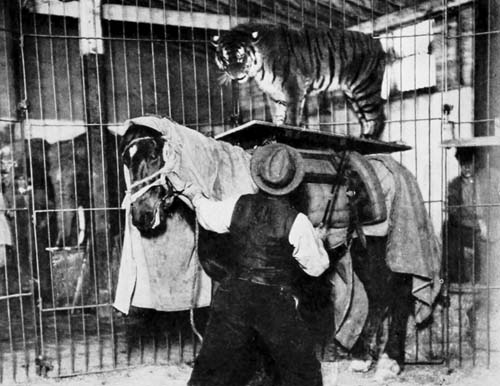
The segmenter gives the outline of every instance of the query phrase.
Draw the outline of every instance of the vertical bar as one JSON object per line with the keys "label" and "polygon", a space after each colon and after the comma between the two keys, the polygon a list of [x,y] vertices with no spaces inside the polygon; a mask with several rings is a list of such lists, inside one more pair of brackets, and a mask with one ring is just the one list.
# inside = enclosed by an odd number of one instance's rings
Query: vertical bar
{"label": "vertical bar", "polygon": [[[221,118],[223,129],[224,130],[226,129],[225,124],[225,120],[224,101],[224,89],[223,87],[219,87],[220,97],[220,103],[221,109],[220,107]],[[220,15],[220,0],[216,0],[216,11],[217,15]],[[220,29],[218,29],[216,33],[220,34]]]}
{"label": "vertical bar", "polygon": [[[428,129],[427,144],[428,147],[427,156],[429,160],[427,172],[428,178],[428,192],[429,208],[432,208],[433,203],[432,188],[432,154],[431,150],[432,136],[432,95],[431,88],[428,86],[427,93],[427,125]],[[434,353],[432,344],[433,340],[433,330],[432,326],[429,326],[429,336],[428,348],[429,352]],[[427,42],[431,43],[433,35],[433,23],[429,23],[426,38]],[[430,84],[432,68],[431,56],[429,56],[427,62],[428,76],[427,83]],[[440,199],[440,224],[443,224],[443,201],[441,196]],[[439,170],[441,172],[443,166],[441,162]],[[442,130],[440,140],[442,143]],[[441,185],[443,180],[441,177]],[[442,184],[440,188],[442,189]]]}
{"label": "vertical bar", "polygon": [[[3,78],[4,82],[2,96],[2,113],[11,128],[9,128],[10,164],[11,195],[13,207],[9,208],[8,200],[0,212],[0,216],[5,216],[5,209],[11,210],[13,217],[14,240],[4,240],[5,244],[0,245],[4,259],[5,267],[4,273],[5,287],[1,281],[0,286],[6,290],[5,297],[0,300],[0,306],[6,305],[7,311],[7,317],[9,325],[9,335],[11,326],[10,314],[11,296],[13,306],[17,305],[17,299],[19,309],[14,308],[13,314],[19,313],[20,321],[20,327],[17,322],[15,325],[12,346],[16,352],[19,339],[16,330],[21,332],[21,343],[24,354],[25,377],[28,378],[29,366],[29,353],[26,340],[26,329],[24,295],[33,295],[33,289],[31,285],[31,294],[24,294],[23,277],[27,276],[26,265],[21,263],[21,258],[20,254],[18,213],[28,211],[28,205],[17,206],[17,190],[15,184],[16,173],[15,166],[16,161],[22,162],[19,168],[22,172],[22,176],[27,182],[25,152],[21,151],[22,159],[16,157],[18,145],[24,151],[24,133],[20,124],[20,139],[16,132],[16,102],[20,100],[19,96],[22,84],[20,80],[21,72],[17,65],[19,52],[18,42],[19,36],[19,26],[15,24],[19,22],[19,5],[12,2],[8,3],[4,2],[0,7],[2,26],[1,36],[2,40],[3,55],[0,59],[5,76]],[[17,294],[7,289],[9,280],[8,273],[8,242],[12,243],[10,250],[14,255],[17,271]],[[13,381],[17,381],[17,354],[13,353],[12,360]],[[0,384],[3,377],[3,351],[0,347]],[[25,256],[32,269],[30,256]],[[28,235],[28,255],[31,250]],[[33,316],[35,315],[34,303],[32,308]],[[3,196],[3,185],[0,190]]]}
{"label": "vertical bar", "polygon": [[[127,55],[128,51],[128,47],[126,38],[125,7],[124,8],[125,2],[122,0],[121,4],[123,8],[122,27],[121,35],[124,69],[125,91],[127,107],[126,114],[126,118],[129,118],[131,116],[130,95],[129,82],[128,59]],[[129,332],[131,328],[130,327],[130,319],[126,318],[124,323],[126,327],[127,332],[126,345],[126,356],[127,366],[131,366],[131,359],[132,349]],[[167,62],[167,81],[168,79],[168,60]],[[171,112],[170,107],[170,98],[169,101],[169,113]],[[166,23],[164,23],[165,27],[166,30]],[[167,44],[165,41],[165,45]],[[164,14],[165,16],[165,9]]]}
{"label": "vertical bar", "polygon": [[[402,139],[403,137],[403,125],[406,124],[406,117],[404,113],[404,103],[403,86],[402,88],[403,82],[403,65],[402,61],[403,59],[401,54],[399,66],[400,66],[399,73],[400,73],[400,77],[399,81],[401,86],[399,92],[399,101],[400,105],[399,120],[400,120],[399,125],[399,138]],[[400,54],[403,50],[403,39],[402,34],[403,34],[402,30],[403,26],[402,22],[400,20],[399,27],[399,36],[400,34],[399,42],[399,46]],[[392,109],[389,109],[389,121],[392,122]],[[399,161],[402,162],[403,158],[403,154],[400,154]],[[400,4],[399,11],[402,11],[404,5]],[[386,33],[388,33],[388,25],[386,28]],[[387,10],[387,0],[386,2],[386,12]],[[390,101],[390,95],[389,97],[389,103]],[[414,338],[417,339],[417,337]]]}
{"label": "vertical bar", "polygon": [[[196,131],[200,131],[199,111],[198,90],[198,78],[197,74],[196,53],[196,43],[195,32],[194,27],[191,27],[192,50],[193,70],[194,95],[194,101],[195,123]],[[193,15],[193,0],[191,0],[190,5],[190,11],[192,17]]]}
{"label": "vertical bar", "polygon": [[[180,89],[180,97],[182,117],[181,118],[181,122],[184,126],[186,124],[185,103],[184,87],[183,74],[183,64],[182,41],[182,30],[180,26],[177,28],[178,36],[178,43],[179,67]],[[181,0],[177,0],[177,11],[181,12],[180,1]]]}
{"label": "vertical bar", "polygon": [[[418,116],[417,115],[417,85],[416,78],[417,64],[416,57],[414,57],[413,69],[414,73],[413,94],[413,118],[414,140],[414,158],[415,166],[414,173],[418,180],[418,156],[419,148],[418,144],[417,123]],[[413,23],[413,46],[416,54],[417,42],[417,29],[416,31],[417,19],[416,17],[417,13],[417,7],[418,5],[417,0],[414,0],[413,7],[415,16]]]}
{"label": "vertical bar", "polygon": [[[448,90],[448,19],[448,13],[445,5],[442,15],[443,21],[442,34],[441,38],[443,43],[442,66],[442,83],[443,81],[441,96],[442,97],[441,106],[443,106],[443,102],[444,95]],[[446,347],[445,356],[446,365],[449,366],[450,364],[450,318],[449,305],[445,309],[445,330],[444,332],[445,338],[444,338]],[[447,287],[449,283],[448,273],[446,271],[445,276],[445,296],[449,297],[449,292]],[[441,112],[441,120],[443,117],[443,112]],[[444,0],[446,6],[447,4],[447,0]]]}
{"label": "vertical bar", "polygon": [[155,42],[155,37],[153,24],[152,19],[153,12],[152,5],[152,0],[149,0],[148,4],[151,22],[150,23],[150,43],[152,62],[153,89],[154,107],[154,113],[158,116],[158,105],[157,90],[156,67]]}
{"label": "vertical bar", "polygon": [[[58,102],[56,84],[54,44],[52,36],[55,35],[52,26],[52,18],[49,13],[48,29],[49,39],[50,65],[53,103],[54,105],[54,117],[57,122],[60,118],[58,112]],[[62,176],[58,182],[59,192],[59,196],[61,199],[61,210],[72,210],[65,207],[66,203],[64,199],[65,195],[63,191],[65,187],[63,186],[65,173],[62,172],[61,155],[61,142],[58,142],[52,146],[57,146],[58,175]],[[74,355],[75,349],[73,338],[72,323],[70,311],[68,309],[66,312],[67,325],[70,338],[70,354],[71,372],[75,371],[74,367],[75,361]],[[61,215],[62,224],[59,224],[58,233],[63,232],[63,247],[66,246],[65,234],[64,230],[67,226],[71,227],[71,224],[65,224],[65,216]],[[75,195],[75,211],[78,204],[77,195],[76,182],[74,177]],[[66,21],[65,19],[63,24],[64,34],[66,37]],[[66,303],[70,304],[69,294],[66,292]],[[66,264],[67,274],[69,270],[69,265]],[[54,302],[52,307],[56,308],[57,304]],[[76,170],[73,169],[74,173],[73,176],[76,176]],[[70,84],[70,77],[68,77],[68,84]],[[69,74],[68,67],[67,67],[67,74]],[[68,57],[66,51],[66,60]],[[69,97],[71,101],[71,93]]]}
{"label": "vertical bar", "polygon": [[[137,13],[136,16],[137,17],[136,22],[136,38],[137,52],[138,72],[137,74],[139,82],[139,91],[141,111],[141,115],[145,115],[144,104],[143,84],[142,77],[142,60],[141,62],[142,55],[141,46],[142,40],[139,26],[140,26],[138,17],[140,13]],[[136,0],[135,6],[138,7],[139,5],[139,0]]]}
{"label": "vertical bar", "polygon": [[126,98],[125,98],[127,105],[126,118],[130,117],[131,113],[130,100],[131,102],[129,83],[129,77],[128,62],[127,57],[128,49],[126,37],[126,26],[125,19],[126,21],[125,13],[124,0],[122,0],[122,14],[123,12],[122,19],[122,49],[123,53],[124,71],[124,75],[123,77],[125,81],[125,92]]}
{"label": "vertical bar", "polygon": [[[210,72],[211,74],[209,63],[209,40],[210,39],[208,32],[208,28],[204,28],[205,38],[205,60],[206,68],[207,88],[206,93],[207,91],[207,100],[208,106],[207,104],[208,117],[209,137],[213,137],[215,133],[214,130],[214,125],[212,117],[212,112],[211,89],[211,81]],[[207,0],[204,0],[204,11],[207,12]],[[253,110],[251,107],[251,111]]]}
{"label": "vertical bar", "polygon": [[167,11],[165,2],[163,2],[163,6],[164,34],[164,46],[165,55],[166,77],[167,96],[168,106],[168,115],[172,117],[171,99],[170,80],[169,61],[168,38],[168,36],[166,18]]}
{"label": "vertical bar", "polygon": [[[102,248],[106,248],[105,254],[109,251],[107,232],[108,219],[106,209],[108,200],[106,169],[106,158],[103,151],[106,146],[106,139],[104,135],[104,125],[107,121],[106,106],[106,95],[101,91],[105,89],[106,80],[104,68],[104,54],[99,48],[99,32],[101,20],[96,20],[95,11],[100,2],[96,4],[96,0],[89,0],[84,3],[80,3],[80,19],[81,30],[85,31],[83,21],[84,16],[92,21],[90,29],[85,32],[91,35],[94,41],[88,40],[89,44],[97,49],[82,52],[82,59],[84,82],[84,99],[86,123],[88,127],[87,132],[87,153],[89,164],[89,200],[91,208],[90,213],[90,221],[91,229],[90,234],[91,258],[93,274],[94,296],[95,305],[100,303],[99,289],[104,278],[97,272],[105,272],[103,265],[105,260],[101,258],[103,253]],[[98,347],[99,368],[103,368],[103,347],[101,334],[100,317],[98,310],[94,306]],[[88,369],[89,357],[87,353],[86,357]]]}
{"label": "vertical bar", "polygon": [[[37,73],[38,97],[40,118],[43,122],[45,116],[44,111],[42,87],[42,75],[40,54],[38,32],[38,22],[39,18],[35,13],[33,16],[33,29],[35,45],[35,56]],[[57,325],[57,317],[54,306],[51,315],[53,322],[57,367],[57,374],[61,375],[61,368],[60,343]],[[47,354],[44,348],[45,339],[44,332],[44,312],[43,299],[41,295],[40,281],[39,279],[39,311],[40,319],[39,323],[41,334],[41,354],[44,358]],[[44,140],[42,148],[44,163],[44,186],[48,187],[47,174],[48,176],[46,158],[47,151]],[[51,283],[51,300],[53,306],[55,304],[54,293],[54,288],[52,266],[52,260],[50,255],[49,264],[49,268]],[[35,238],[38,278],[40,279],[40,251],[38,251],[38,239],[36,231],[36,223],[35,226]],[[48,191],[46,187],[45,192],[45,208],[49,208],[49,202]],[[35,197],[33,193],[32,198],[33,212],[36,219],[37,210],[35,204]],[[50,225],[46,228],[48,229],[49,247],[52,239]],[[49,212],[45,211],[47,224],[50,224],[50,219]],[[32,159],[31,146],[30,141],[30,159]],[[31,173],[34,173],[33,165],[31,165]]]}
{"label": "vertical bar", "polygon": [[[86,322],[85,314],[82,308],[81,316],[82,328],[82,332],[84,344],[84,364],[85,372],[88,372],[89,368],[89,343],[87,335]],[[80,55],[80,60],[83,88],[82,90],[83,94],[83,107],[86,116],[87,114],[87,87],[84,87],[87,83],[87,79],[85,59],[83,55]],[[90,210],[90,227],[89,234],[91,247],[88,250],[88,254],[92,253],[92,257],[95,257],[94,244],[94,228],[92,212]],[[88,162],[90,162],[90,154],[89,135],[88,133],[89,129],[88,126],[85,141],[85,149]],[[87,165],[88,177],[87,176],[89,198],[91,196],[91,184],[90,165]],[[84,300],[82,296],[81,305],[84,306]],[[82,294],[86,292],[82,290]]]}
{"label": "vertical bar", "polygon": [[[112,97],[111,102],[113,124],[117,124],[118,120],[116,103],[116,98],[114,65],[114,52],[113,47],[114,39],[111,39],[112,33],[111,23],[109,20],[107,24],[108,44],[109,69],[110,79],[108,83],[109,91]],[[110,304],[108,310],[110,317],[110,333],[112,342],[112,363],[113,369],[117,367],[118,354],[114,315],[113,309]],[[120,161],[118,135],[113,136],[114,142],[114,158],[116,166],[115,172],[116,178],[116,186],[121,187]],[[112,269],[113,263],[109,258],[109,254],[107,254],[107,289],[110,299],[113,293],[113,276]],[[117,221],[117,225],[118,235],[122,235],[122,210],[116,210],[115,221]],[[119,187],[116,191],[116,202],[121,203],[120,194],[120,190]],[[119,242],[119,251],[123,250],[121,244],[122,238],[118,236]]]}

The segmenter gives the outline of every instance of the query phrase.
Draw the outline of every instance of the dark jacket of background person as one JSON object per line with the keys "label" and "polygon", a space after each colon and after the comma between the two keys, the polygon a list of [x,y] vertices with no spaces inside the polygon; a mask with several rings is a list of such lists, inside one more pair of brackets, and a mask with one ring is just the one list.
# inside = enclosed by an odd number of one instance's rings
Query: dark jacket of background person
{"label": "dark jacket of background person", "polygon": [[447,241],[444,249],[448,256],[448,273],[450,282],[486,282],[488,258],[498,258],[499,254],[500,228],[500,171],[494,167],[475,167],[473,149],[457,149],[457,158],[461,166],[461,174],[453,179],[448,186],[448,225],[444,230],[444,234]]}

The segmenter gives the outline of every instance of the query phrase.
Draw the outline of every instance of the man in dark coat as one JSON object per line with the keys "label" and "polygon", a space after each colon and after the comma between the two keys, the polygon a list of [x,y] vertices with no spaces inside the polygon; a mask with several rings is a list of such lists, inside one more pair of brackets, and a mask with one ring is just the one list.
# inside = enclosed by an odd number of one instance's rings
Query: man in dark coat
{"label": "man in dark coat", "polygon": [[198,222],[206,229],[220,233],[231,233],[234,246],[235,269],[221,284],[213,299],[210,319],[205,333],[204,342],[197,358],[188,386],[237,386],[238,373],[243,371],[251,354],[248,350],[255,350],[255,340],[263,342],[275,363],[280,384],[290,386],[322,386],[321,368],[315,354],[313,337],[297,312],[297,301],[292,292],[293,283],[299,275],[319,276],[329,267],[329,260],[319,235],[307,217],[292,206],[288,195],[299,186],[304,177],[304,162],[299,152],[289,146],[281,144],[270,144],[257,149],[251,160],[251,174],[259,192],[216,202],[203,197],[199,189],[191,185],[187,186],[180,181],[174,182],[174,186],[190,199],[196,210]]}
{"label": "man in dark coat", "polygon": [[500,171],[493,167],[478,167],[475,162],[476,154],[473,148],[461,147],[456,150],[456,157],[460,164],[461,174],[450,182],[448,188],[448,217],[447,242],[448,264],[449,278],[451,282],[481,282],[485,285],[488,280],[488,273],[492,279],[496,274],[492,274],[487,267],[488,259],[497,259],[500,246]]}

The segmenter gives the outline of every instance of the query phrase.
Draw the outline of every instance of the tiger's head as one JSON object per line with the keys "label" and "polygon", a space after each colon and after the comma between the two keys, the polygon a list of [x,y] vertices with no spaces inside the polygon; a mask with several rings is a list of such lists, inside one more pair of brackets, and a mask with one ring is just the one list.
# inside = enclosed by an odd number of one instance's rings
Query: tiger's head
{"label": "tiger's head", "polygon": [[221,78],[221,83],[225,83],[226,81],[235,80],[241,83],[245,82],[250,78],[254,77],[262,66],[262,56],[256,45],[260,41],[261,34],[258,30],[244,29],[234,29],[224,34],[213,36],[212,43],[216,48],[216,65],[225,73]]}

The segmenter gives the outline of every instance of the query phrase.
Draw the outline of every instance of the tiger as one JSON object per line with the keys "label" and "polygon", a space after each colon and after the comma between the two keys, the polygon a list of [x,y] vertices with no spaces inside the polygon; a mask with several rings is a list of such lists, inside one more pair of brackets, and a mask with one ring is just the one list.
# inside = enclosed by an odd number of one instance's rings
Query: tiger
{"label": "tiger", "polygon": [[383,79],[388,56],[379,40],[360,32],[322,28],[304,28],[299,30],[278,25],[249,23],[241,24],[222,34],[213,36],[211,40],[216,49],[215,58],[216,65],[223,73],[222,80],[232,80],[243,83],[253,78],[263,92],[267,94],[271,101],[270,105],[273,122],[278,125],[286,124],[296,126],[303,125],[303,114],[307,96],[326,91],[341,90],[358,119],[361,126],[361,137],[379,139],[383,131],[385,119],[384,108],[384,100],[381,95]]}

